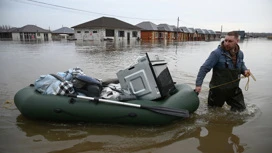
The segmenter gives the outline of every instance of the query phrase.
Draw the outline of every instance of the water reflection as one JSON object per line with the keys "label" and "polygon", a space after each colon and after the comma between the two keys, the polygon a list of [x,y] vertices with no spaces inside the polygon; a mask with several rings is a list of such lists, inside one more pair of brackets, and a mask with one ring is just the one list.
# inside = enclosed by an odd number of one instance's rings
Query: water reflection
{"label": "water reflection", "polygon": [[[55,150],[51,150],[52,153],[93,151],[112,152],[156,152],[156,150],[168,147],[175,143],[190,139],[197,139],[199,143],[191,144],[191,148],[195,148],[204,153],[211,153],[215,152],[226,153],[242,153],[244,150],[245,144],[241,144],[239,136],[233,133],[233,129],[237,126],[244,124],[251,115],[247,113],[241,114],[231,112],[225,109],[215,109],[213,110],[207,110],[206,114],[198,115],[196,114],[192,115],[190,119],[176,122],[168,126],[132,126],[126,125],[92,124],[81,123],[75,124],[49,122],[28,120],[21,115],[17,116],[17,125],[22,131],[26,133],[26,136],[31,138],[35,141],[48,141],[53,143],[58,141],[69,142],[69,141],[74,144],[69,147],[60,147]],[[42,135],[45,140],[41,139],[37,140],[36,135]],[[184,148],[178,148],[181,146],[176,146],[174,150],[181,150]]]}
{"label": "water reflection", "polygon": [[224,126],[216,124],[208,124],[204,127],[201,127],[197,128],[196,133],[196,137],[199,141],[199,146],[196,148],[203,153],[211,153],[215,152],[226,153],[240,153],[244,151],[244,146],[240,144],[240,139],[237,135],[233,134],[233,128],[238,125],[224,125]]}
{"label": "water reflection", "polygon": [[47,153],[74,153],[90,151],[101,152],[99,151],[103,152],[104,149],[103,149],[106,144],[107,143],[95,142],[91,142],[87,141],[89,142],[84,142],[76,144],[70,148],[68,148],[61,150],[51,151]]}
{"label": "water reflection", "polygon": [[63,141],[76,139],[80,139],[85,137],[89,134],[87,132],[79,128],[75,129],[69,127],[69,124],[54,123],[44,122],[45,121],[30,120],[26,118],[20,114],[17,118],[17,125],[21,130],[25,132],[27,137],[33,137],[38,135],[42,135],[46,140],[51,141]]}
{"label": "water reflection", "polygon": [[127,41],[120,41],[116,40],[112,41],[85,41],[77,40],[79,41],[75,41],[76,49],[77,51],[80,50],[100,51],[127,51],[132,49],[140,45],[140,41],[135,40]]}
{"label": "water reflection", "polygon": [[[200,129],[199,130],[200,135],[197,137],[199,140],[200,145],[196,148],[203,153],[211,153],[215,152],[226,153],[241,153],[244,151],[244,147],[241,145],[240,144],[240,140],[238,136],[233,134],[232,133],[233,127],[228,125],[219,129],[218,128],[216,125],[207,125],[207,126]],[[207,130],[204,132],[207,132],[207,135],[203,136],[200,136],[203,130]]]}
{"label": "water reflection", "polygon": [[235,127],[238,127],[251,120],[256,115],[260,115],[260,110],[254,105],[248,105],[246,110],[240,113],[236,112],[236,113],[229,111],[228,105],[221,108],[211,108],[206,110],[203,115],[197,117],[197,121],[196,121],[199,125],[192,134],[199,140],[199,146],[196,148],[200,151],[204,153],[211,153],[215,152],[226,153],[240,153],[244,152],[246,144],[242,144],[238,135],[233,131]]}
{"label": "water reflection", "polygon": [[172,48],[173,44],[175,46],[178,46],[182,44],[190,43],[192,42],[185,42],[165,41],[158,40],[154,41],[136,41],[138,40],[124,41],[115,40],[111,41],[87,41],[77,40],[76,42],[75,40],[76,49],[77,51],[82,50],[101,51],[128,51],[138,49],[143,49],[150,50],[156,48]]}
{"label": "water reflection", "polygon": [[[74,144],[69,147],[61,146],[56,149],[52,149],[51,152],[57,153],[78,152],[89,151],[116,152],[135,152],[154,148],[158,148],[166,146],[173,143],[178,140],[183,140],[188,137],[183,136],[189,128],[183,126],[183,123],[178,123],[168,126],[163,127],[157,126],[139,126],[99,124],[75,124],[61,123],[38,121],[29,120],[21,115],[17,116],[17,125],[20,130],[26,133],[26,137],[33,139],[32,141],[37,142],[44,141],[48,141],[48,145],[60,141]],[[39,140],[37,137],[39,135],[43,136],[44,139],[40,138]],[[191,119],[187,124],[193,124]]]}

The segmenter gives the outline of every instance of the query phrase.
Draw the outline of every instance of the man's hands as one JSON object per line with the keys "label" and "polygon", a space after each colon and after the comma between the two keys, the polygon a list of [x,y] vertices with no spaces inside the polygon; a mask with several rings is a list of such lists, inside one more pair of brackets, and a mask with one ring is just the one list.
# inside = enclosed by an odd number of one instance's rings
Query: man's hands
{"label": "man's hands", "polygon": [[[245,70],[243,75],[246,77],[249,77],[251,74],[250,70],[248,69],[246,70]],[[198,93],[200,93],[202,88],[201,86],[196,86],[194,91]],[[256,79],[254,78],[253,78],[254,80]]]}
{"label": "man's hands", "polygon": [[246,70],[245,70],[243,75],[246,77],[249,77],[251,74],[249,69],[248,69]]}
{"label": "man's hands", "polygon": [[201,91],[201,86],[196,86],[195,91],[195,92],[200,93]]}

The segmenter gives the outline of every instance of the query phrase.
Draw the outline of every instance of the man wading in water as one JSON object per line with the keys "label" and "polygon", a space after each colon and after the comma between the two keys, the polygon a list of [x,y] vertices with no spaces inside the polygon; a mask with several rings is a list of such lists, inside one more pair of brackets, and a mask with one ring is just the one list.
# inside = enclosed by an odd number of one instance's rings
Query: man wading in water
{"label": "man wading in water", "polygon": [[196,86],[195,91],[200,94],[202,84],[205,77],[208,72],[213,69],[212,77],[209,85],[210,89],[208,99],[208,106],[218,107],[222,107],[225,102],[231,106],[231,111],[242,111],[246,108],[242,91],[239,87],[240,77],[241,73],[242,74],[247,77],[250,76],[250,72],[245,65],[243,60],[244,56],[242,51],[240,49],[238,43],[239,40],[237,32],[229,32],[225,37],[225,39],[218,48],[212,51],[210,55],[203,65],[201,66],[197,76],[196,82]]}

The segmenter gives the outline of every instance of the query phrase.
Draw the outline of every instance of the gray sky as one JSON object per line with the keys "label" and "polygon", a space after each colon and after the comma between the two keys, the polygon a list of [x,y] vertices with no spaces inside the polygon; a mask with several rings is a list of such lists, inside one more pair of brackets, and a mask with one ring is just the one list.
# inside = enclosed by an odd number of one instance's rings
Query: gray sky
{"label": "gray sky", "polygon": [[[179,26],[183,26],[195,28],[209,29],[219,31],[223,25],[223,31],[238,30],[244,30],[247,32],[272,32],[272,0],[0,0],[0,25],[8,25],[14,27],[21,27],[28,24],[33,24],[45,29],[57,30],[63,26],[70,27],[104,16],[116,18],[134,25],[144,21],[150,21],[156,24],[164,23],[177,26],[177,19],[179,16]],[[64,7],[57,7],[52,5],[62,6]],[[51,5],[41,4],[46,3]]]}

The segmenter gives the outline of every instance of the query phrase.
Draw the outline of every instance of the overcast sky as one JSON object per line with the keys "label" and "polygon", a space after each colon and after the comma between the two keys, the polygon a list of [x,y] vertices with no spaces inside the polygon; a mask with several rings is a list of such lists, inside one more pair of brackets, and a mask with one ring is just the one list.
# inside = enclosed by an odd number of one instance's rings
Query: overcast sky
{"label": "overcast sky", "polygon": [[[21,27],[31,23],[45,29],[55,30],[63,27],[70,27],[105,16],[109,17],[113,17],[128,23],[135,25],[143,21],[150,21],[156,24],[164,23],[177,26],[177,25],[195,28],[208,29],[216,31],[221,31],[221,24],[223,27],[223,31],[238,30],[244,30],[247,32],[272,32],[272,0],[0,0],[0,25],[8,25],[12,27]],[[180,20],[178,21],[178,16]]]}

